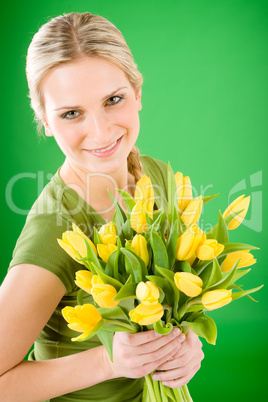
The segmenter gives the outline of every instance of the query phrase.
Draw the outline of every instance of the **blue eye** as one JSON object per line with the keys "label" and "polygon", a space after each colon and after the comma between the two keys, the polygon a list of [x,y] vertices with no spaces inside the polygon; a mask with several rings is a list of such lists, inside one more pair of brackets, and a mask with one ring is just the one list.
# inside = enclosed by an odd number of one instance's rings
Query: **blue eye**
{"label": "blue eye", "polygon": [[79,114],[79,112],[75,110],[72,110],[68,112],[63,114],[62,117],[63,119],[67,119],[70,120],[76,118]]}

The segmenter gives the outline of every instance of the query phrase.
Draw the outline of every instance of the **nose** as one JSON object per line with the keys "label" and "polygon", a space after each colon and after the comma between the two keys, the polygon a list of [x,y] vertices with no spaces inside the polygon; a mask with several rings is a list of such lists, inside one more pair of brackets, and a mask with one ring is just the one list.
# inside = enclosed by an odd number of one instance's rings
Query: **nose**
{"label": "nose", "polygon": [[94,114],[89,115],[88,123],[88,132],[90,140],[94,143],[100,147],[108,145],[110,140],[112,143],[113,139],[112,138],[111,127],[107,118],[104,114],[98,113]]}

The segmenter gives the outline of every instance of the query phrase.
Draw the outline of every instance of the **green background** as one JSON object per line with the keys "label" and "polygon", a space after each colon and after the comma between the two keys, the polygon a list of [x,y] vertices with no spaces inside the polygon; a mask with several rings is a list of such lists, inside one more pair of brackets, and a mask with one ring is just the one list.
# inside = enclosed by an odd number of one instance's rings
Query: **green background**
{"label": "green background", "polygon": [[[255,254],[258,262],[242,281],[245,289],[266,283],[267,271],[265,256],[265,210],[267,185],[264,181],[267,173],[267,70],[268,2],[259,0],[127,1],[51,1],[38,2],[29,0],[6,2],[2,7],[1,31],[2,47],[1,77],[2,81],[1,112],[1,184],[2,267],[0,279],[4,278],[16,240],[23,226],[26,216],[15,210],[10,203],[10,180],[21,173],[25,176],[12,186],[12,199],[16,207],[27,212],[41,190],[63,161],[63,156],[52,138],[46,140],[38,138],[27,96],[27,85],[24,71],[27,48],[33,35],[42,24],[56,15],[73,11],[87,11],[107,17],[122,31],[144,76],[143,97],[143,108],[141,112],[141,131],[137,144],[141,152],[171,163],[174,170],[189,175],[198,194],[205,188],[205,195],[220,192],[220,196],[205,206],[201,221],[204,225],[216,222],[219,209],[224,210],[229,202],[241,194],[252,195],[252,204],[247,216],[247,223],[231,233],[231,240],[255,245],[261,247]],[[244,298],[209,314],[217,321],[218,337],[216,347],[204,343],[205,358],[199,371],[189,385],[193,400],[198,402],[231,401],[263,401],[267,395],[266,373],[267,363],[267,287],[255,294],[258,304]]]}

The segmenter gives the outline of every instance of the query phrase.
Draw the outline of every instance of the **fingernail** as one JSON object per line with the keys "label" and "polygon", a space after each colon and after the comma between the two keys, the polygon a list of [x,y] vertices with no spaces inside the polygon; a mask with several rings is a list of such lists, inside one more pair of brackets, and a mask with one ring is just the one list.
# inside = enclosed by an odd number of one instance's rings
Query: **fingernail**
{"label": "fingernail", "polygon": [[181,331],[177,326],[174,330],[175,334],[178,335]]}
{"label": "fingernail", "polygon": [[158,375],[154,375],[152,376],[153,380],[157,380],[156,381],[160,378],[159,377]]}

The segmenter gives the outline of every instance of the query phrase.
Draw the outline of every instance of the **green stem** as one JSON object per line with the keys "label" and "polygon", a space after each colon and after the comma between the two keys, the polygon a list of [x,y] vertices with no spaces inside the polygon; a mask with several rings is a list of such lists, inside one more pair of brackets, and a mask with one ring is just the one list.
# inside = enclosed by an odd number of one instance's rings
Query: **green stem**
{"label": "green stem", "polygon": [[159,402],[155,397],[154,389],[153,386],[152,381],[150,374],[145,376],[145,379],[147,387],[148,399],[147,397],[148,402]]}
{"label": "green stem", "polygon": [[183,385],[182,388],[185,396],[185,400],[188,402],[193,402],[187,386],[188,385]]}

